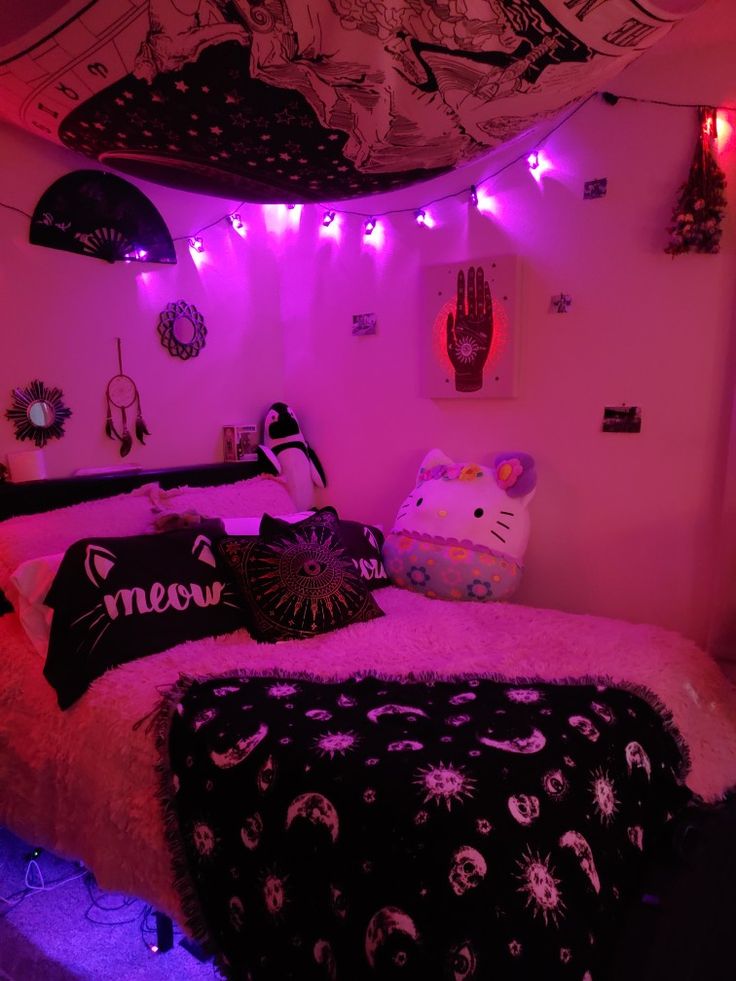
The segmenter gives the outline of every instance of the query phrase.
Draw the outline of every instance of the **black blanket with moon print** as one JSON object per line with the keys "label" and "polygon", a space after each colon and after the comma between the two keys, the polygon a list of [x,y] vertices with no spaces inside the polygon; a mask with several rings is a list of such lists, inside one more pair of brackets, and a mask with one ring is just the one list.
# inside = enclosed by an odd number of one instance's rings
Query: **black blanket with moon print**
{"label": "black blanket with moon print", "polygon": [[389,681],[369,676],[335,683],[300,678],[239,676],[181,683],[168,730],[169,759],[163,763],[169,830],[190,928],[210,945],[225,976],[240,981],[389,981],[393,979],[504,981],[514,979],[597,981],[604,976],[618,913],[634,890],[644,854],[687,798],[684,752],[664,710],[653,707],[655,699],[601,683],[512,683],[479,678],[450,681]]}

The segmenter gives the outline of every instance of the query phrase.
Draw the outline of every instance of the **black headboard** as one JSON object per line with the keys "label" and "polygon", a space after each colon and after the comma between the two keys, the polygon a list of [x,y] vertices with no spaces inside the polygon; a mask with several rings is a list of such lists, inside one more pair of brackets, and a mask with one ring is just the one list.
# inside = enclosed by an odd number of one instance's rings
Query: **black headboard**
{"label": "black headboard", "polygon": [[[219,485],[256,476],[264,471],[259,462],[210,464],[152,470],[104,473],[84,476],[76,476],[18,483],[0,483],[0,520],[15,516],[31,514],[63,507],[73,504],[128,492],[143,484],[157,482],[165,489],[182,485],[198,486]],[[13,609],[0,590],[0,616]]]}
{"label": "black headboard", "polygon": [[0,483],[0,520],[17,515],[31,514],[63,507],[73,504],[128,492],[146,483],[157,482],[165,489],[181,485],[200,486],[225,484],[255,476],[264,471],[258,462],[242,462],[238,463],[220,463],[162,469],[115,472],[15,483]]}

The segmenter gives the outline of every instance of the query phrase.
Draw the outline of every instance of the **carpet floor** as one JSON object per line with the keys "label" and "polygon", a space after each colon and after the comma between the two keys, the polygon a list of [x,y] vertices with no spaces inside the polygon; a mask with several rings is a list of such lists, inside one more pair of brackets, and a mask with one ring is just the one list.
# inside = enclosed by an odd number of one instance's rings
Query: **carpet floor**
{"label": "carpet floor", "polygon": [[24,889],[30,845],[0,828],[0,981],[173,981],[212,981],[216,976],[211,963],[202,963],[181,946],[182,934],[175,928],[174,949],[165,954],[153,954],[149,948],[155,941],[154,921],[143,902],[99,891],[91,876],[77,865],[43,852],[36,858],[38,869],[30,868],[27,881],[35,887],[45,883],[46,889],[37,889],[15,906],[6,902]]}

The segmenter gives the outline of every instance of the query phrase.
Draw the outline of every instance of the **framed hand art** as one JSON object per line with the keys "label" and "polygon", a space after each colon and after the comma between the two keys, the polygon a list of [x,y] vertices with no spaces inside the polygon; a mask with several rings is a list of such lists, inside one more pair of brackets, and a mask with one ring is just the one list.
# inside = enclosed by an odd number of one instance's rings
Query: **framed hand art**
{"label": "framed hand art", "polygon": [[420,321],[422,362],[421,394],[430,398],[474,398],[513,397],[516,393],[520,264],[517,256],[502,256],[425,267],[422,279],[422,316]]}

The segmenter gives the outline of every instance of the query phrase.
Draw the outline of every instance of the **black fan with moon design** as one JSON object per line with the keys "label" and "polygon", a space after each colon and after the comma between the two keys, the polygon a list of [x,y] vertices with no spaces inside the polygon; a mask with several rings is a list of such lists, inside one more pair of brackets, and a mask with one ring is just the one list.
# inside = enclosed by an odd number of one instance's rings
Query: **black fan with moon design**
{"label": "black fan with moon design", "polygon": [[40,198],[31,220],[30,243],[102,259],[109,262],[122,261],[176,263],[174,245],[164,220],[149,199],[128,181],[107,172],[95,170],[78,170],[65,175],[51,185]]}

